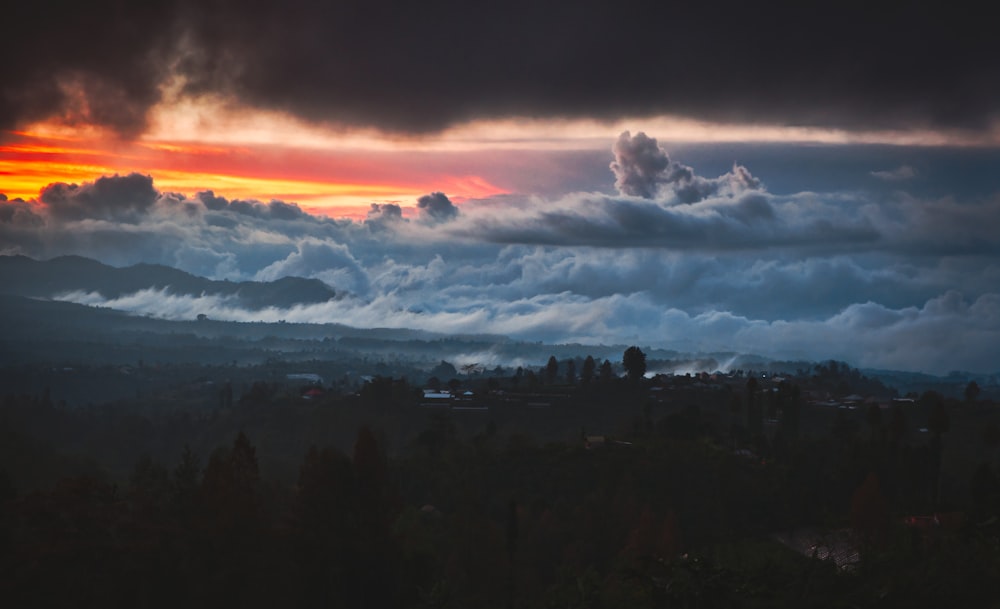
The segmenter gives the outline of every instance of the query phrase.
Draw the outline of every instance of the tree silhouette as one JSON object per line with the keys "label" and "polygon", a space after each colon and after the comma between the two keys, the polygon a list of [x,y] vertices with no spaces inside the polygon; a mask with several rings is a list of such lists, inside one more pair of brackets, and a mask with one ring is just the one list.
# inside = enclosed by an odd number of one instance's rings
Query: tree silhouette
{"label": "tree silhouette", "polygon": [[763,427],[763,411],[761,406],[759,386],[755,376],[750,376],[746,384],[747,420],[747,427],[752,436],[756,437],[762,433]]}
{"label": "tree silhouette", "polygon": [[647,368],[646,363],[646,356],[638,346],[630,346],[623,354],[622,362],[630,381],[636,383],[641,379],[646,372]]}
{"label": "tree silhouette", "polygon": [[601,383],[608,383],[612,381],[615,377],[612,367],[612,365],[609,360],[605,359],[600,368],[599,373],[599,379]]}
{"label": "tree silhouette", "polygon": [[596,363],[594,359],[591,355],[588,355],[584,361],[581,374],[581,380],[584,385],[589,384],[593,379],[596,369]]}
{"label": "tree silhouette", "polygon": [[198,508],[201,496],[200,484],[202,468],[198,457],[192,450],[189,445],[185,444],[180,462],[173,471],[172,481],[174,497],[173,499],[175,508],[182,519],[189,520]]}
{"label": "tree silhouette", "polygon": [[867,410],[866,417],[867,422],[870,428],[872,441],[874,443],[881,437],[883,426],[883,419],[880,406],[877,404],[871,404]]}
{"label": "tree silhouette", "polygon": [[558,362],[554,356],[550,356],[545,369],[545,373],[547,381],[550,384],[554,383],[558,375]]}
{"label": "tree silhouette", "polygon": [[305,596],[328,606],[353,583],[348,578],[353,560],[363,545],[356,526],[354,476],[351,461],[340,452],[330,448],[321,451],[311,446],[300,468],[296,500],[294,506],[294,517],[300,571],[305,584]]}
{"label": "tree silhouette", "polygon": [[390,526],[395,514],[394,498],[390,495],[387,476],[387,461],[383,450],[371,429],[366,426],[360,429],[354,447],[352,462],[355,474],[356,505],[353,524],[360,543],[352,562],[352,574],[356,588],[356,595],[352,602],[345,603],[350,606],[363,607],[391,606],[389,596],[397,592],[384,579],[385,557],[392,555],[393,551]]}
{"label": "tree silhouette", "polygon": [[801,392],[798,385],[793,384],[789,386],[788,381],[783,381],[779,386],[781,392],[784,397],[783,401],[781,427],[784,432],[793,436],[797,433],[799,426],[801,410]]}
{"label": "tree silhouette", "polygon": [[976,381],[970,381],[966,387],[964,393],[965,398],[968,403],[973,403],[978,397],[981,391],[980,387]]}
{"label": "tree silhouette", "polygon": [[950,430],[950,418],[942,395],[933,391],[928,391],[920,398],[923,401],[932,403],[927,423],[927,429],[933,435],[927,445],[930,451],[930,465],[929,470],[931,482],[931,495],[932,503],[936,505],[940,497],[940,490],[941,467],[943,455],[943,434]]}
{"label": "tree silhouette", "polygon": [[925,395],[931,402],[931,409],[928,417],[927,428],[934,436],[939,437],[943,434],[948,432],[950,428],[950,418],[945,405],[943,397],[936,392],[929,391]]}
{"label": "tree silhouette", "polygon": [[897,403],[892,407],[888,430],[889,432],[890,449],[894,451],[902,444],[905,438],[907,429],[907,423],[905,414],[901,404]]}
{"label": "tree silhouette", "polygon": [[998,426],[996,422],[991,421],[982,429],[981,436],[984,444],[992,450],[995,450],[998,445],[1000,445],[1000,426]]}
{"label": "tree silhouette", "polygon": [[566,362],[566,379],[569,384],[574,384],[576,380],[576,365],[574,360],[571,359]]}
{"label": "tree silhouette", "polygon": [[220,532],[227,534],[243,535],[254,523],[258,514],[258,494],[260,482],[256,454],[256,450],[242,431],[238,435],[231,449],[219,449],[214,452],[205,470],[202,485],[203,492],[210,511]]}
{"label": "tree silhouette", "polygon": [[859,535],[866,546],[881,541],[888,524],[888,509],[886,501],[879,488],[879,481],[877,475],[872,471],[852,495],[850,517],[852,526]]}

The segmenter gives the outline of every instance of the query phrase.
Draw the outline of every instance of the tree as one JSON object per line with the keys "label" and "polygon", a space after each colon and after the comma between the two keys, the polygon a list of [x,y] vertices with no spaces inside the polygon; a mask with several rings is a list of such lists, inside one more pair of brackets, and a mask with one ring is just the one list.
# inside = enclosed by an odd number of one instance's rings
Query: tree
{"label": "tree", "polygon": [[353,520],[354,532],[360,542],[353,558],[351,574],[355,585],[355,597],[344,606],[366,607],[397,606],[389,598],[398,592],[391,580],[394,575],[386,566],[386,558],[394,555],[398,550],[393,544],[391,525],[397,515],[397,500],[389,485],[386,455],[376,436],[368,426],[360,428],[354,447],[352,462],[355,475],[355,511]]}
{"label": "tree", "polygon": [[880,406],[877,404],[871,404],[866,414],[866,419],[870,427],[872,440],[874,443],[881,436],[883,427],[883,420]]}
{"label": "tree", "polygon": [[746,383],[747,421],[747,426],[752,436],[756,437],[763,432],[763,413],[761,405],[759,386],[755,376],[750,376]]}
{"label": "tree", "polygon": [[571,385],[575,383],[576,379],[576,365],[574,359],[569,359],[566,364],[566,376],[567,382]]}
{"label": "tree", "polygon": [[636,383],[641,379],[646,372],[647,368],[646,363],[646,356],[638,346],[631,346],[624,351],[622,362],[624,367],[631,382]]}
{"label": "tree", "polygon": [[194,514],[201,496],[200,485],[202,469],[199,458],[192,450],[189,445],[185,444],[181,457],[180,463],[174,469],[172,479],[175,506],[182,519],[188,519]]}
{"label": "tree", "polygon": [[599,379],[601,383],[608,383],[612,381],[615,377],[611,364],[609,360],[605,359],[600,368],[599,375]]}
{"label": "tree", "polygon": [[948,432],[950,428],[950,418],[942,396],[936,392],[930,391],[925,393],[925,398],[931,403],[931,409],[928,417],[927,428],[934,436],[939,437],[943,434]]}
{"label": "tree", "polygon": [[259,499],[260,481],[255,448],[241,430],[238,435],[231,449],[220,448],[214,451],[204,471],[202,482],[202,492],[216,529],[220,534],[242,536],[246,539],[247,531],[255,525],[259,512]]}
{"label": "tree", "polygon": [[557,360],[554,356],[550,356],[547,363],[545,370],[546,378],[548,383],[550,384],[554,383],[557,377],[559,368]]}
{"label": "tree", "polygon": [[892,408],[888,431],[889,429],[890,447],[894,450],[900,446],[905,438],[907,429],[907,423],[905,414],[901,404],[895,403]]}
{"label": "tree", "polygon": [[986,425],[982,431],[982,439],[985,445],[994,450],[1000,443],[1000,426],[998,426],[996,422],[991,421]]}
{"label": "tree", "polygon": [[153,461],[148,455],[144,455],[138,461],[129,479],[127,495],[137,512],[141,512],[146,515],[163,509],[169,501],[172,489],[168,470],[160,464]]}
{"label": "tree", "polygon": [[887,503],[879,488],[879,481],[877,475],[872,471],[852,495],[850,517],[852,526],[859,535],[866,546],[881,541],[888,526],[889,519]]}
{"label": "tree", "polygon": [[458,374],[457,370],[454,365],[441,359],[440,363],[430,370],[429,375],[437,377],[440,379],[450,379],[456,377]]}
{"label": "tree", "polygon": [[584,361],[581,376],[581,380],[584,385],[589,384],[593,378],[596,371],[596,363],[594,359],[591,355],[588,355]]}
{"label": "tree", "polygon": [[970,381],[965,389],[964,393],[966,402],[970,403],[974,403],[980,394],[981,390],[976,381]]}
{"label": "tree", "polygon": [[331,448],[320,450],[311,445],[300,468],[293,520],[299,565],[306,596],[330,605],[352,585],[350,571],[356,557],[366,541],[361,538],[356,524],[354,476],[352,463],[343,453]]}
{"label": "tree", "polygon": [[797,433],[799,425],[801,408],[801,392],[797,384],[793,384],[789,387],[787,381],[781,383],[783,394],[787,392],[787,396],[784,399],[782,410],[782,430],[786,433],[794,436]]}

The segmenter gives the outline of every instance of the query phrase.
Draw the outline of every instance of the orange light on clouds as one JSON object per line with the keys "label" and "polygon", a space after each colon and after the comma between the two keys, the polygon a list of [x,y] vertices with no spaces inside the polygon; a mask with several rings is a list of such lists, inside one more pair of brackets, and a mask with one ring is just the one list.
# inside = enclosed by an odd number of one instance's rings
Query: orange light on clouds
{"label": "orange light on clouds", "polygon": [[432,191],[443,191],[456,200],[485,197],[508,192],[480,176],[430,172],[423,174],[412,169],[396,170],[390,155],[364,156],[348,152],[254,144],[241,145],[194,142],[141,141],[125,143],[112,139],[107,140],[66,137],[64,133],[43,127],[37,131],[9,132],[0,147],[0,192],[11,198],[36,199],[41,189],[53,182],[83,183],[102,176],[135,172],[151,175],[159,191],[178,192],[189,196],[199,191],[210,190],[229,199],[277,199],[296,203],[312,213],[336,216],[363,217],[373,202],[397,202],[402,205],[413,205],[418,197]]}
{"label": "orange light on clouds", "polygon": [[150,130],[145,137],[148,141],[184,141],[197,132],[200,141],[240,145],[294,146],[298,149],[412,151],[552,150],[609,149],[612,141],[624,130],[643,131],[663,142],[692,143],[725,143],[744,142],[837,144],[882,144],[906,146],[995,146],[1000,144],[1000,121],[988,129],[976,131],[915,128],[900,130],[858,130],[778,124],[720,123],[675,116],[624,117],[614,120],[541,118],[514,118],[482,119],[456,125],[437,133],[416,135],[390,134],[371,129],[343,128],[310,124],[279,112],[236,108],[220,99],[202,98],[174,100],[160,105],[153,110]]}
{"label": "orange light on clouds", "polygon": [[[613,120],[505,119],[472,121],[435,134],[400,136],[372,130],[310,124],[278,112],[239,108],[224,100],[172,98],[151,110],[149,130],[136,141],[124,141],[95,127],[41,123],[19,132],[0,132],[0,193],[31,200],[51,182],[83,183],[107,175],[137,172],[153,176],[157,189],[190,195],[205,189],[230,199],[281,199],[317,213],[363,217],[372,202],[395,202],[407,209],[421,195],[438,190],[459,201],[508,193],[516,180],[511,177],[512,156],[526,151],[609,150],[612,142],[624,130],[645,131],[663,142],[767,142],[837,144],[881,144],[919,146],[983,146],[1000,144],[1000,125],[978,133],[929,131],[855,131],[775,125],[720,124],[668,116]],[[508,166],[508,173],[495,169]]]}

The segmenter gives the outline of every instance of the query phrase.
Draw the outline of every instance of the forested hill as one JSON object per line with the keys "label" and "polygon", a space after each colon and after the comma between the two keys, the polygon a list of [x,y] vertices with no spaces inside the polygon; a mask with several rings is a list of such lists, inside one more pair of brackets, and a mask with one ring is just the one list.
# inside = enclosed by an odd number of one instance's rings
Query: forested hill
{"label": "forested hill", "polygon": [[122,268],[109,266],[94,260],[77,256],[63,256],[41,262],[24,256],[0,256],[0,292],[35,298],[50,298],[73,291],[97,292],[109,300],[148,289],[164,290],[172,294],[229,296],[236,298],[240,306],[251,309],[270,307],[288,308],[297,305],[325,302],[338,295],[331,287],[317,279],[286,277],[271,282],[238,282],[213,280],[197,276],[164,265],[140,264]]}

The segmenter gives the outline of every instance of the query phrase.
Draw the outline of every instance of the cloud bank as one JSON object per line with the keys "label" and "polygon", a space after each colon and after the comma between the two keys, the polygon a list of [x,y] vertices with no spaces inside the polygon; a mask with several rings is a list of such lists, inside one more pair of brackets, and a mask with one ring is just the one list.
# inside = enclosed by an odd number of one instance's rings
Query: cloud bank
{"label": "cloud bank", "polygon": [[633,0],[576,3],[569,11],[563,4],[518,0],[472,11],[467,3],[447,0],[406,7],[356,0],[328,4],[291,0],[275,5],[224,0],[153,0],[139,4],[97,0],[82,5],[21,2],[5,11],[5,23],[11,24],[0,39],[0,56],[18,60],[0,62],[0,130],[47,118],[112,127],[129,136],[143,131],[152,105],[175,96],[208,96],[236,104],[284,112],[315,122],[419,133],[478,118],[534,117],[617,118],[672,114],[714,121],[885,128],[931,127],[974,130],[990,127],[998,115],[998,42],[990,22],[974,10],[912,10],[839,4],[821,8],[789,3],[766,10],[749,2],[682,3]]}
{"label": "cloud bank", "polygon": [[[216,279],[271,280],[290,275],[319,278],[345,297],[325,305],[250,313],[224,301],[172,299],[156,293],[138,293],[111,303],[98,294],[68,294],[67,299],[182,319],[209,310],[215,319],[279,319],[492,334],[558,342],[637,343],[682,350],[739,350],[777,357],[841,358],[859,365],[940,372],[960,368],[986,372],[995,367],[1000,346],[1000,244],[995,237],[1000,197],[968,200],[918,198],[901,191],[869,195],[863,192],[772,194],[742,166],[717,177],[705,177],[669,157],[652,137],[625,133],[614,143],[610,178],[618,182],[619,194],[573,193],[549,198],[514,196],[457,204],[438,191],[408,204],[374,203],[364,221],[338,220],[308,214],[292,202],[232,200],[208,191],[190,197],[157,190],[150,175],[109,176],[83,185],[52,184],[34,201],[0,200],[0,252],[43,258],[75,253],[120,266],[151,261]],[[699,197],[688,196],[690,185],[699,185]]]}

